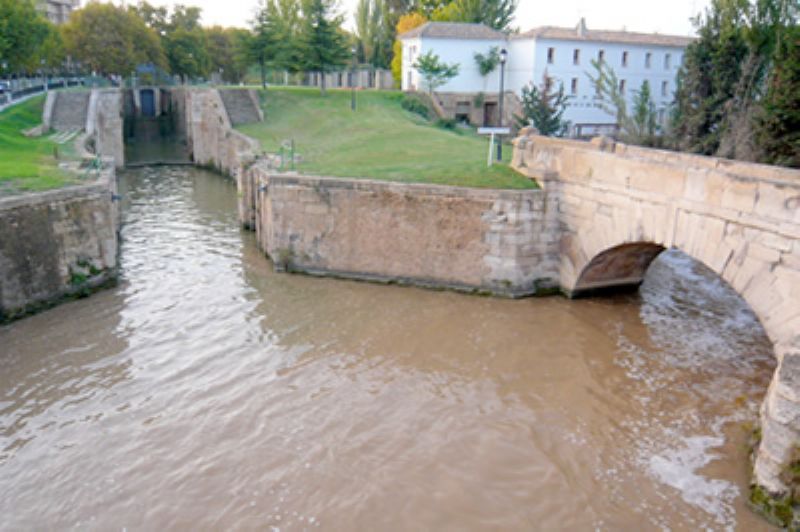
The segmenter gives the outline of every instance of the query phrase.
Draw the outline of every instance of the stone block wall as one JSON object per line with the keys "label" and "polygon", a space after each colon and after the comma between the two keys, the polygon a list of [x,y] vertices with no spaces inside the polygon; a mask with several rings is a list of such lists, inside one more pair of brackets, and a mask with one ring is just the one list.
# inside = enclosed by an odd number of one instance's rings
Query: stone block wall
{"label": "stone block wall", "polygon": [[257,155],[261,150],[258,142],[234,130],[222,99],[218,91],[213,89],[183,91],[185,102],[185,122],[186,134],[194,162],[199,165],[212,166],[235,179],[240,171],[253,163]]}
{"label": "stone block wall", "polygon": [[12,319],[58,302],[66,297],[85,293],[114,280],[117,272],[119,214],[112,196],[116,191],[114,168],[110,164],[98,181],[90,184],[46,192],[14,196],[0,200],[0,272],[0,322]]}
{"label": "stone block wall", "polygon": [[351,179],[311,177],[270,173],[270,169],[257,165],[249,171],[256,191],[256,228],[259,245],[266,251],[278,268],[314,274],[438,287],[511,296],[531,295],[554,287],[557,269],[556,254],[558,242],[544,194],[537,190],[489,190]]}
{"label": "stone block wall", "polygon": [[125,152],[123,136],[123,95],[120,89],[94,89],[88,104],[87,131],[95,136],[96,154],[102,157],[112,159],[117,168],[123,167],[125,163]]}
{"label": "stone block wall", "polygon": [[757,484],[773,494],[785,494],[788,489],[783,474],[800,446],[800,251],[800,171],[715,158],[628,146],[599,138],[590,143],[547,138],[525,131],[515,142],[513,165],[520,171],[538,180],[557,207],[561,227],[559,277],[562,288],[570,293],[597,286],[639,283],[651,260],[664,248],[678,248],[715,271],[751,306],[774,345],[779,366],[762,407],[762,442],[757,452],[754,471]]}

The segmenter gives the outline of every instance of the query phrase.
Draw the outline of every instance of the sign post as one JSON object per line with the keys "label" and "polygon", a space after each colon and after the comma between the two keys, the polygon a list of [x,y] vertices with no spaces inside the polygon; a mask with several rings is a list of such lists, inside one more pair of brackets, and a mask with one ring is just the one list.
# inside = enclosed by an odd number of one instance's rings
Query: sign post
{"label": "sign post", "polygon": [[[510,128],[506,127],[482,127],[478,129],[478,134],[485,135],[490,135],[490,142],[487,162],[487,166],[491,166],[493,162],[493,158],[495,141],[495,136],[510,135]],[[499,137],[497,140],[498,143],[503,142]]]}

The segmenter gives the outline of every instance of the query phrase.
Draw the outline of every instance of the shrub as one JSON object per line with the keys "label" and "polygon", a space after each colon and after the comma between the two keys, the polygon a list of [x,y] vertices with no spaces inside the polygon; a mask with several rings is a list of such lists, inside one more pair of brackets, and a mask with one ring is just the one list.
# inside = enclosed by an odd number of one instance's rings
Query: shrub
{"label": "shrub", "polygon": [[406,110],[419,115],[426,119],[430,118],[429,117],[429,111],[427,106],[421,101],[418,98],[407,95],[405,95],[401,102],[401,107]]}
{"label": "shrub", "polygon": [[449,130],[455,130],[457,124],[456,120],[452,119],[441,118],[436,120],[435,125],[438,127]]}

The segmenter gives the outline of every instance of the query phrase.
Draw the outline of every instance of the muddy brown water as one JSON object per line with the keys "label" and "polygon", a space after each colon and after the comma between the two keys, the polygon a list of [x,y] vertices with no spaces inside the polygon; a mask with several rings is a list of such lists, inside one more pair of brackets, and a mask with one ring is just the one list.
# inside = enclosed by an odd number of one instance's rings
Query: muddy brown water
{"label": "muddy brown water", "polygon": [[683,255],[669,251],[657,260],[638,294],[571,301],[559,297],[510,300],[274,273],[250,235],[237,229],[235,186],[222,178],[198,169],[163,167],[126,172],[122,186],[125,201],[121,284],[116,288],[0,328],[0,529],[158,530],[163,529],[398,530],[524,530],[767,529],[744,505],[748,477],[745,425],[754,420],[774,367],[771,346],[751,312],[719,279]]}

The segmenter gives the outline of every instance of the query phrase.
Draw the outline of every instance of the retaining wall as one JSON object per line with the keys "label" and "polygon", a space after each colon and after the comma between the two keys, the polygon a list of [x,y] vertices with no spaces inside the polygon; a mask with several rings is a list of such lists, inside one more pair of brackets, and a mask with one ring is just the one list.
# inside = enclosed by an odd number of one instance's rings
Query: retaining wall
{"label": "retaining wall", "polygon": [[269,167],[257,165],[247,171],[256,194],[255,217],[258,244],[272,259],[277,268],[313,274],[456,289],[516,297],[535,294],[556,287],[558,238],[556,222],[541,190],[486,190],[446,186],[396,183],[368,180],[298,176],[273,173]]}
{"label": "retaining wall", "polygon": [[15,196],[0,200],[0,319],[0,323],[54,304],[67,297],[84,294],[117,279],[117,265],[119,216],[112,194],[116,194],[116,180],[113,166],[109,165],[94,183],[45,192]]}

